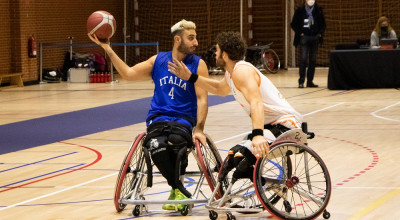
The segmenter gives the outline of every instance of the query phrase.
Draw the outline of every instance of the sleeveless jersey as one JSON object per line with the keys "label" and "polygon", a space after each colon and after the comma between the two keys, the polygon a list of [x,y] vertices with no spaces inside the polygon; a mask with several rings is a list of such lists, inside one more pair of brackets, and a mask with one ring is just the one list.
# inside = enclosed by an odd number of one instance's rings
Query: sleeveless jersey
{"label": "sleeveless jersey", "polygon": [[[157,55],[152,72],[152,78],[155,85],[154,94],[151,103],[151,107],[148,113],[146,121],[148,125],[156,118],[169,121],[174,119],[172,118],[182,118],[189,122],[191,126],[195,126],[197,119],[197,99],[194,84],[179,78],[168,71],[168,61],[172,62],[172,51],[167,52],[161,52]],[[193,74],[197,74],[200,57],[189,53],[183,60],[184,63]]]}
{"label": "sleeveless jersey", "polygon": [[[256,70],[261,82],[259,82],[259,91],[261,92],[264,109],[264,124],[284,124],[282,119],[287,118],[284,116],[294,117],[297,122],[295,122],[296,126],[287,126],[290,127],[299,127],[302,121],[302,117],[286,100],[280,93],[273,83],[256,68],[251,64],[247,62],[243,61],[238,61],[235,66],[234,69],[241,65],[246,65]],[[235,86],[230,74],[226,71],[225,76],[233,94],[235,98],[244,109],[249,116],[250,114],[250,105],[247,101],[243,95]]]}

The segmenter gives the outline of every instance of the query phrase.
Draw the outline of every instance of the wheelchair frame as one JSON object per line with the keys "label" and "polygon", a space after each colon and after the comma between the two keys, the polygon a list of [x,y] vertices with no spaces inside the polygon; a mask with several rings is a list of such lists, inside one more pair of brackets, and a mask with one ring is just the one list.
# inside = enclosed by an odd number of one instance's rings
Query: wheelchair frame
{"label": "wheelchair frame", "polygon": [[[127,204],[131,204],[136,205],[131,213],[135,216],[139,216],[144,211],[149,214],[148,204],[162,204],[166,203],[171,204],[185,204],[182,210],[175,209],[176,212],[180,212],[184,216],[192,212],[192,204],[201,203],[205,203],[209,200],[201,188],[205,178],[212,192],[213,191],[217,182],[216,179],[222,160],[211,138],[207,134],[207,146],[203,146],[197,139],[195,142],[194,149],[188,147],[187,154],[192,153],[197,162],[200,171],[189,171],[185,172],[185,176],[199,176],[198,182],[193,194],[192,193],[192,198],[184,200],[145,200],[145,191],[149,189],[146,182],[148,167],[148,163],[144,156],[144,151],[147,149],[143,146],[143,142],[146,136],[146,132],[143,132],[136,137],[124,159],[116,182],[114,197],[114,204],[117,212],[120,212],[126,208]],[[160,172],[153,172],[152,176],[161,176]],[[198,199],[199,194],[203,195],[204,199]],[[154,165],[152,162],[151,164],[152,168]],[[155,210],[158,211],[166,211],[164,210]]]}
{"label": "wheelchair frame", "polygon": [[[253,180],[244,187],[239,184],[239,189],[233,189],[235,183],[231,182],[227,184],[225,179],[218,183],[206,206],[209,211],[209,218],[213,220],[218,218],[218,211],[226,212],[227,220],[233,220],[237,218],[231,212],[248,213],[258,213],[266,210],[272,215],[280,219],[316,219],[321,213],[326,220],[330,217],[330,213],[326,210],[331,194],[331,180],[326,166],[322,160],[312,149],[308,147],[307,140],[314,137],[314,133],[307,131],[307,126],[305,122],[302,129],[293,129],[286,132],[279,136],[270,146],[270,151],[268,157],[258,158],[254,167]],[[216,198],[216,190],[224,191],[222,198]],[[251,207],[248,202],[250,198],[253,202]]]}

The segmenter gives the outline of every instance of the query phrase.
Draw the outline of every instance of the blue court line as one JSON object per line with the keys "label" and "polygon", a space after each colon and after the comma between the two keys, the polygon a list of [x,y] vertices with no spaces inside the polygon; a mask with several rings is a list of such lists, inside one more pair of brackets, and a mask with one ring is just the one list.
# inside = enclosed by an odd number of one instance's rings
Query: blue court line
{"label": "blue court line", "polygon": [[76,170],[78,169],[74,169],[72,170],[81,171],[108,171],[117,172],[120,170],[118,169],[82,169]]}
{"label": "blue court line", "polygon": [[[18,122],[2,125],[0,125],[0,154],[9,153],[33,147],[40,146],[75,138],[91,134],[109,130],[144,122],[147,116],[147,113],[150,106],[151,97],[128,101],[97,107],[76,111],[39,118]],[[210,95],[208,101],[210,106],[216,105],[235,100],[233,96],[221,97]]]}
{"label": "blue court line", "polygon": [[82,166],[86,164],[84,163],[83,163],[70,167],[59,170],[44,174],[34,177],[26,179],[16,182],[1,186],[0,187],[1,188],[5,188],[16,184],[25,182],[31,180],[36,179],[41,177],[50,175],[56,173],[71,169],[72,168]]}
{"label": "blue court line", "polygon": [[0,173],[16,169],[27,166],[39,163],[50,160],[66,156],[77,153],[78,152],[72,152],[67,154],[66,154],[54,157],[53,157],[46,159],[30,163],[27,163],[23,165],[11,168],[4,170],[0,170]]}
{"label": "blue court line", "polygon": [[[101,201],[105,201],[112,200],[114,199],[98,199],[94,200],[87,200],[81,201],[69,202],[55,203],[37,204],[21,205],[17,205],[22,207],[25,206],[38,206],[55,205],[72,204],[83,203],[96,202]],[[159,194],[168,193],[171,191],[163,191],[161,192],[148,194],[144,194],[144,196],[154,195]],[[194,179],[189,177],[184,177],[190,181],[194,182],[195,181]],[[187,185],[184,187],[186,188],[190,187],[194,184],[192,183],[191,183]],[[5,206],[0,206],[1,207],[7,207]]]}
{"label": "blue court line", "polygon": [[[41,163],[41,165],[66,165],[77,164],[81,164],[79,163],[74,163],[70,162],[72,163]],[[10,165],[14,165],[25,164],[29,164],[27,163],[8,163],[10,162],[4,164]]]}
{"label": "blue court line", "polygon": [[[117,219],[120,220],[127,220],[132,219],[141,218],[149,216],[160,215],[160,214],[164,214],[166,213],[155,212],[157,213],[152,213],[146,214],[139,216],[138,216],[127,218]],[[195,205],[193,206],[197,208],[198,207],[205,206],[205,204],[197,204],[199,205]],[[171,212],[173,212],[172,210]],[[172,215],[171,217],[173,217]]]}
{"label": "blue court line", "polygon": [[94,202],[105,201],[114,200],[112,199],[97,199],[95,200],[78,201],[72,202],[65,202],[55,203],[39,204],[20,205],[18,205],[19,207],[30,206],[38,206],[55,205],[59,205],[70,204],[87,203]]}

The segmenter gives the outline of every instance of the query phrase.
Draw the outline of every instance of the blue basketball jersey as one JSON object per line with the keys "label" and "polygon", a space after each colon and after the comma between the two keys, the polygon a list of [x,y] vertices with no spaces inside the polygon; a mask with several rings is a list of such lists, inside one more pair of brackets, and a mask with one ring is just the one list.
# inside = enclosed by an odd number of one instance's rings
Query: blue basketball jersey
{"label": "blue basketball jersey", "polygon": [[[152,78],[155,84],[154,95],[151,102],[151,106],[146,121],[148,126],[152,120],[160,119],[170,121],[170,117],[177,118],[181,118],[189,122],[193,127],[196,123],[197,119],[197,99],[194,84],[182,79],[181,79],[168,71],[168,61],[172,62],[172,51],[168,52],[161,52],[157,55],[152,72]],[[197,73],[200,57],[189,53],[183,60],[183,61],[193,75]]]}

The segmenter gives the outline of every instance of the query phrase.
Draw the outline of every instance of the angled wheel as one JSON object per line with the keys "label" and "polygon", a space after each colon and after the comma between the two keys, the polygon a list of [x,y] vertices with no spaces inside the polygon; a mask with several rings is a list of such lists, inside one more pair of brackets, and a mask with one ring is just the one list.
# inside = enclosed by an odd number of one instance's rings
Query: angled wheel
{"label": "angled wheel", "polygon": [[284,141],[271,145],[269,156],[268,158],[259,158],[256,163],[253,178],[257,195],[263,206],[273,215],[281,219],[314,219],[323,213],[327,206],[331,195],[331,182],[328,170],[321,158],[310,148],[302,144],[295,142]]}
{"label": "angled wheel", "polygon": [[114,195],[114,203],[115,207],[118,212],[122,211],[126,206],[126,204],[124,204],[119,201],[121,198],[128,199],[134,197],[136,193],[140,192],[141,188],[145,182],[145,177],[141,182],[137,177],[138,172],[143,172],[145,168],[145,163],[143,151],[142,146],[145,134],[145,131],[137,136],[135,140],[132,144],[122,164],[117,178]]}
{"label": "angled wheel", "polygon": [[183,216],[187,216],[189,212],[189,205],[184,205],[182,210],[180,210],[181,215]]}
{"label": "angled wheel", "polygon": [[209,218],[212,220],[216,220],[218,217],[218,213],[212,210],[210,210],[209,213]]}
{"label": "angled wheel", "polygon": [[136,217],[140,215],[141,211],[141,206],[140,205],[136,205],[132,212],[132,214]]}
{"label": "angled wheel", "polygon": [[276,73],[279,71],[280,67],[280,62],[279,58],[277,54],[274,50],[270,49],[268,49],[263,52],[261,60],[262,60],[264,68],[269,72],[272,73]]}
{"label": "angled wheel", "polygon": [[[218,180],[218,176],[219,168],[220,170],[222,164],[222,160],[217,148],[216,147],[211,138],[207,135],[207,145],[209,146],[203,146],[197,139],[195,144],[197,156],[203,173],[212,192],[214,191],[216,184]],[[219,199],[222,195],[222,192],[220,192],[215,196]]]}
{"label": "angled wheel", "polygon": [[236,218],[231,212],[227,212],[226,214],[227,216],[227,220],[236,220]]}

